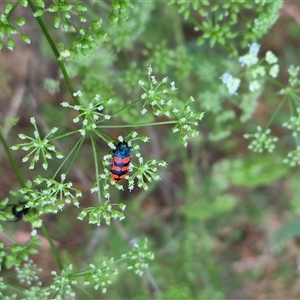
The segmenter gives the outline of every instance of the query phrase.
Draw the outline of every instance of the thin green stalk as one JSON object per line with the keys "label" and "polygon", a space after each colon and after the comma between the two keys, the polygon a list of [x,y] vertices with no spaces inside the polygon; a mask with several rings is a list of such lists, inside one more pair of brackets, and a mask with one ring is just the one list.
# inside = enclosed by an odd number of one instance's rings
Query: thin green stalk
{"label": "thin green stalk", "polygon": [[7,15],[8,20],[13,13],[17,6],[19,5],[18,2],[16,2],[10,11]]}
{"label": "thin green stalk", "polygon": [[277,107],[275,111],[269,120],[266,126],[265,125],[266,130],[270,125],[275,116],[282,106],[284,102],[284,101],[287,99],[283,98],[280,103]]}
{"label": "thin green stalk", "polygon": [[[95,141],[93,136],[91,134],[90,137],[92,144],[94,160],[96,176],[96,178],[99,178],[99,168],[97,156],[98,150],[98,148]],[[101,198],[101,188],[99,182],[99,180],[96,180],[97,187],[98,189],[97,193],[98,197],[98,200],[100,204],[102,203]]]}
{"label": "thin green stalk", "polygon": [[83,293],[87,296],[91,298],[92,299],[96,299],[93,295],[83,288],[77,284],[74,285],[74,286]]}
{"label": "thin green stalk", "polygon": [[75,159],[76,158],[80,148],[81,148],[82,144],[85,138],[81,137],[80,138],[64,160],[58,168],[53,177],[54,178],[55,178],[64,165],[71,156],[73,157],[69,163],[68,167],[66,169],[65,173],[68,174],[69,170],[71,167]]}
{"label": "thin green stalk", "polygon": [[[77,97],[74,97],[75,90],[74,89],[69,76],[67,72],[66,68],[62,60],[59,52],[43,21],[41,17],[36,17],[36,19],[46,38],[53,52],[61,70],[64,77],[64,79],[68,87],[70,93],[72,97],[75,104],[80,105],[79,101],[78,101]],[[29,5],[33,13],[37,12],[36,11],[36,9],[32,1],[33,0],[28,0]]]}
{"label": "thin green stalk", "polygon": [[137,124],[133,124],[115,125],[101,125],[96,127],[99,128],[104,129],[107,128],[118,128],[135,127],[139,127],[154,126],[159,125],[174,124],[179,123],[176,121],[164,121],[160,122],[150,123]]}
{"label": "thin green stalk", "polygon": [[3,135],[2,136],[2,131],[0,128],[0,141],[1,141],[5,151],[9,159],[11,165],[16,176],[18,181],[22,187],[25,187],[25,183],[19,171],[19,168],[18,168],[12,155],[11,152],[10,148],[9,148]]}
{"label": "thin green stalk", "polygon": [[95,131],[95,134],[107,143],[111,142],[112,139],[111,136],[102,131]]}
{"label": "thin green stalk", "polygon": [[125,110],[131,107],[132,106],[133,106],[137,103],[143,100],[140,98],[127,105],[122,108],[116,112],[110,115],[111,117],[123,111],[124,110]]}
{"label": "thin green stalk", "polygon": [[61,272],[64,268],[59,255],[56,247],[48,231],[44,225],[42,225],[41,228],[45,237],[47,240],[49,244],[53,254],[56,259],[56,261],[59,267],[59,268]]}
{"label": "thin green stalk", "polygon": [[56,140],[69,136],[69,135],[78,134],[78,130],[74,130],[74,131],[67,132],[56,136],[54,136],[49,140],[53,141]]}

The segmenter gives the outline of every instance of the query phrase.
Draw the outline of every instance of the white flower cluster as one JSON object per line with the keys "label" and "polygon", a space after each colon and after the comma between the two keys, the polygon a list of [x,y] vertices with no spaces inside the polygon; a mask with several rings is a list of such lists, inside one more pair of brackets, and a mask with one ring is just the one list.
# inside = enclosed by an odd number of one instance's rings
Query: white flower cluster
{"label": "white flower cluster", "polygon": [[248,147],[250,149],[256,152],[262,153],[265,149],[269,152],[273,152],[275,148],[275,144],[278,140],[278,138],[270,135],[271,131],[270,129],[262,130],[261,126],[257,126],[257,132],[253,134],[245,134],[244,136],[246,139],[253,138],[253,139]]}
{"label": "white flower cluster", "polygon": [[[73,119],[73,123],[78,123],[82,122],[82,126],[78,130],[82,136],[85,136],[87,132],[95,131],[97,129],[97,125],[105,120],[110,120],[111,116],[103,113],[104,107],[104,101],[100,100],[100,95],[97,93],[90,103],[84,103],[81,105],[71,105],[65,101],[60,104],[64,107],[72,108],[80,113]],[[83,96],[80,90],[73,94],[74,97],[82,98]],[[111,99],[107,101],[107,104],[111,104],[113,101]],[[84,99],[81,100],[84,102]]]}
{"label": "white flower cluster", "polygon": [[42,156],[43,162],[42,166],[46,171],[49,165],[48,160],[52,159],[52,154],[53,152],[58,159],[64,158],[61,152],[57,151],[54,145],[50,143],[51,141],[50,136],[57,132],[58,128],[56,127],[52,128],[48,134],[42,139],[40,135],[37,127],[35,118],[31,116],[30,121],[35,129],[33,133],[34,137],[29,136],[24,134],[19,134],[19,138],[23,140],[30,140],[27,142],[18,144],[11,147],[12,150],[17,150],[20,148],[29,153],[23,157],[22,162],[26,162],[33,156],[30,164],[29,169],[34,169],[36,163]]}
{"label": "white flower cluster", "polygon": [[[260,61],[258,55],[260,47],[257,43],[252,43],[249,47],[249,51],[246,55],[239,57],[239,62],[241,66],[246,68],[246,74],[250,76],[249,89],[252,93],[261,89],[261,85],[264,78],[267,74],[273,78],[275,78],[278,76],[279,70],[278,58],[270,51],[266,52],[264,61],[269,65],[266,66],[262,65],[263,60]],[[220,78],[225,85],[230,95],[236,94],[241,82],[241,79],[237,78],[230,74],[231,73],[225,72]]]}
{"label": "white flower cluster", "polygon": [[163,115],[170,117],[170,113],[171,107],[173,103],[171,99],[168,99],[166,95],[177,90],[176,86],[174,81],[170,82],[170,86],[165,86],[168,80],[168,77],[164,77],[161,81],[157,81],[156,76],[152,75],[153,70],[150,65],[148,68],[148,81],[147,85],[144,81],[140,80],[139,79],[138,84],[143,88],[144,92],[141,96],[142,101],[143,99],[143,104],[141,112],[143,115],[148,111],[147,107],[149,104],[152,108],[154,115],[158,116]]}

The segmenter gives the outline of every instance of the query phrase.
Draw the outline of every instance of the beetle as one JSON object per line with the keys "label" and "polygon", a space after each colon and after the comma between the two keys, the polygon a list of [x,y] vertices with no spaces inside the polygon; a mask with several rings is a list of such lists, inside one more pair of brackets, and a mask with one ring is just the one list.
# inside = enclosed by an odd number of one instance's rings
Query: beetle
{"label": "beetle", "polygon": [[113,180],[117,182],[121,181],[126,175],[128,171],[131,158],[130,150],[131,148],[128,144],[127,142],[123,141],[118,143],[115,150],[113,150],[113,161],[111,166],[110,175],[112,179]]}
{"label": "beetle", "polygon": [[25,206],[21,209],[19,211],[18,206],[19,205],[14,205],[12,208],[12,212],[17,221],[21,220],[24,216],[25,215],[29,212],[30,208],[29,207],[25,207]]}

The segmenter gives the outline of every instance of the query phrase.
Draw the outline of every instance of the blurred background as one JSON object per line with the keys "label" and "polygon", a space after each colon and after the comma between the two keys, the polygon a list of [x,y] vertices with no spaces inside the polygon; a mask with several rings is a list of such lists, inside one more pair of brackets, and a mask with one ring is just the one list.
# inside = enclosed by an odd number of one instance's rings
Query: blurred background
{"label": "blurred background", "polygon": [[[218,44],[211,48],[208,40],[198,46],[200,32],[195,31],[192,18],[185,20],[176,6],[161,2],[133,2],[133,8],[129,9],[129,17],[115,27],[108,22],[111,11],[108,0],[94,3],[93,9],[87,13],[92,17],[98,16],[103,19],[103,29],[109,36],[108,42],[102,42],[93,55],[83,56],[68,62],[68,70],[75,87],[89,97],[99,94],[120,99],[125,103],[135,100],[141,93],[137,82],[144,79],[150,64],[158,77],[168,76],[178,86],[178,101],[192,96],[196,99],[195,110],[205,112],[205,117],[199,124],[200,136],[191,140],[185,149],[168,126],[143,127],[138,133],[150,136],[150,143],[141,150],[143,156],[164,159],[169,165],[160,171],[161,181],[150,183],[148,192],[136,188],[131,192],[125,187],[123,192],[111,187],[111,201],[126,203],[125,220],[98,227],[77,219],[79,210],[71,206],[57,214],[43,216],[43,220],[64,261],[76,261],[80,266],[124,253],[132,241],[146,236],[156,257],[142,277],[123,272],[104,295],[98,293],[96,299],[295,299],[300,298],[299,256],[300,230],[300,183],[299,168],[291,168],[281,162],[289,149],[293,147],[293,140],[281,126],[290,116],[284,104],[271,121],[272,134],[280,138],[274,153],[256,154],[247,149],[248,142],[242,135],[254,131],[257,125],[265,126],[276,111],[281,99],[275,86],[267,83],[255,94],[248,93],[246,88],[237,95],[229,96],[219,77],[225,72],[238,70],[238,58],[222,45]],[[16,39],[14,51],[3,48],[0,54],[0,117],[4,135],[10,145],[18,143],[18,132],[29,133],[33,131],[29,119],[33,115],[44,134],[55,125],[65,131],[74,128],[72,117],[59,104],[64,101],[72,101],[50,48],[37,23],[28,9],[19,8],[13,13],[24,15],[28,21],[22,30],[32,38],[30,46]],[[291,64],[298,65],[300,57],[300,2],[284,1],[275,25],[259,40],[261,58],[269,49],[278,56],[281,69],[279,80],[284,85],[287,81],[287,67]],[[80,208],[96,204],[89,190],[94,180],[94,172],[91,145],[87,139],[77,158],[70,177],[76,187],[83,191]],[[11,191],[19,186],[2,146],[0,152],[0,198],[9,197]],[[50,273],[56,265],[46,241],[32,258],[42,269],[40,276],[43,284],[48,285],[52,277]],[[3,225],[15,240],[21,243],[27,240],[31,229],[30,224],[23,221]],[[240,47],[242,36],[243,17],[251,21],[255,13],[248,8],[233,26],[242,34],[234,40],[240,56],[247,53],[248,47]],[[72,42],[72,35],[65,35],[53,27],[51,16],[44,14],[44,21],[54,41]],[[21,150],[13,153],[24,177],[29,180],[36,175],[20,162],[23,154]],[[136,111],[130,111],[114,122],[118,124],[129,124],[138,117]],[[111,137],[125,136],[130,130],[119,128],[106,131]],[[58,145],[67,154],[75,141],[69,139]],[[104,142],[99,140],[99,149],[105,155],[108,150]],[[18,118],[17,124],[13,126],[3,120]],[[201,23],[201,17],[194,12],[190,14]],[[43,175],[47,172],[38,167],[36,173]],[[50,169],[55,170],[58,164],[54,161]]]}

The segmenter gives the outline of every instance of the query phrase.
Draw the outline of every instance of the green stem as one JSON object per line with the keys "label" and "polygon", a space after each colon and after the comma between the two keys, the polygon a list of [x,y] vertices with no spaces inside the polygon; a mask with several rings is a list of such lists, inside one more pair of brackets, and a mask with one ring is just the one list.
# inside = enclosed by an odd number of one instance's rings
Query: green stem
{"label": "green stem", "polygon": [[[107,143],[111,142],[112,141],[112,137],[104,132],[102,131],[95,131],[95,134],[101,138],[101,139]],[[116,139],[115,140],[116,142]]]}
{"label": "green stem", "polygon": [[74,286],[88,297],[91,299],[96,299],[92,294],[87,291],[77,284],[74,285]]}
{"label": "green stem", "polygon": [[176,124],[179,122],[175,121],[161,121],[163,122],[149,123],[137,124],[133,124],[115,125],[101,125],[96,127],[101,129],[108,128],[118,128],[135,127],[141,127],[152,126],[161,125],[172,124]]}
{"label": "green stem", "polygon": [[79,141],[76,143],[76,147],[75,151],[76,150],[72,156],[72,157],[70,161],[68,167],[66,171],[66,174],[70,173],[69,172],[69,171],[73,165],[75,160],[78,155],[79,151],[81,148],[84,141],[84,137],[80,137]]}
{"label": "green stem", "polygon": [[284,98],[283,98],[280,103],[277,107],[275,111],[269,120],[266,126],[265,127],[266,130],[270,125],[275,116],[278,112],[282,106],[286,99]]}
{"label": "green stem", "polygon": [[79,151],[81,147],[84,140],[85,139],[81,136],[75,145],[69,153],[62,163],[56,171],[54,175],[53,174],[53,178],[55,178],[59,172],[66,163],[70,158],[71,156],[71,159],[68,165],[65,170],[66,175],[67,175],[71,167],[72,166],[75,159],[76,158]]}
{"label": "green stem", "polygon": [[[101,204],[102,203],[101,198],[101,186],[100,186],[98,178],[99,178],[99,170],[98,159],[97,155],[99,152],[96,142],[94,139],[93,135],[90,135],[90,137],[92,144],[94,160],[96,176],[96,182],[98,190],[97,193],[99,204]],[[100,155],[99,156],[100,158]]]}
{"label": "green stem", "polygon": [[1,141],[5,151],[9,159],[11,165],[16,176],[18,181],[22,187],[25,187],[25,183],[21,175],[14,159],[4,137],[2,134],[2,130],[0,128],[0,141]]}
{"label": "green stem", "polygon": [[7,15],[7,19],[9,19],[11,15],[12,15],[14,11],[17,7],[19,4],[17,1]]}
{"label": "green stem", "polygon": [[[36,17],[36,19],[46,38],[53,52],[58,63],[67,85],[70,93],[76,105],[80,105],[79,101],[78,100],[74,95],[75,91],[72,84],[69,76],[66,69],[65,65],[62,60],[59,52],[44,23],[41,17]],[[37,12],[36,11],[36,9],[32,1],[33,0],[28,0],[29,5],[33,13]]]}
{"label": "green stem", "polygon": [[131,107],[132,106],[133,106],[137,103],[143,100],[140,98],[127,105],[122,108],[116,112],[110,115],[111,117],[123,111],[124,110],[125,110]]}
{"label": "green stem", "polygon": [[55,257],[58,265],[61,272],[64,268],[59,255],[56,247],[48,231],[44,225],[42,225],[41,228],[45,237],[47,240],[49,244],[53,254]]}
{"label": "green stem", "polygon": [[69,136],[69,135],[78,134],[78,130],[73,130],[75,131],[66,132],[66,133],[55,136],[54,136],[50,139],[48,140],[52,141],[56,140]]}

